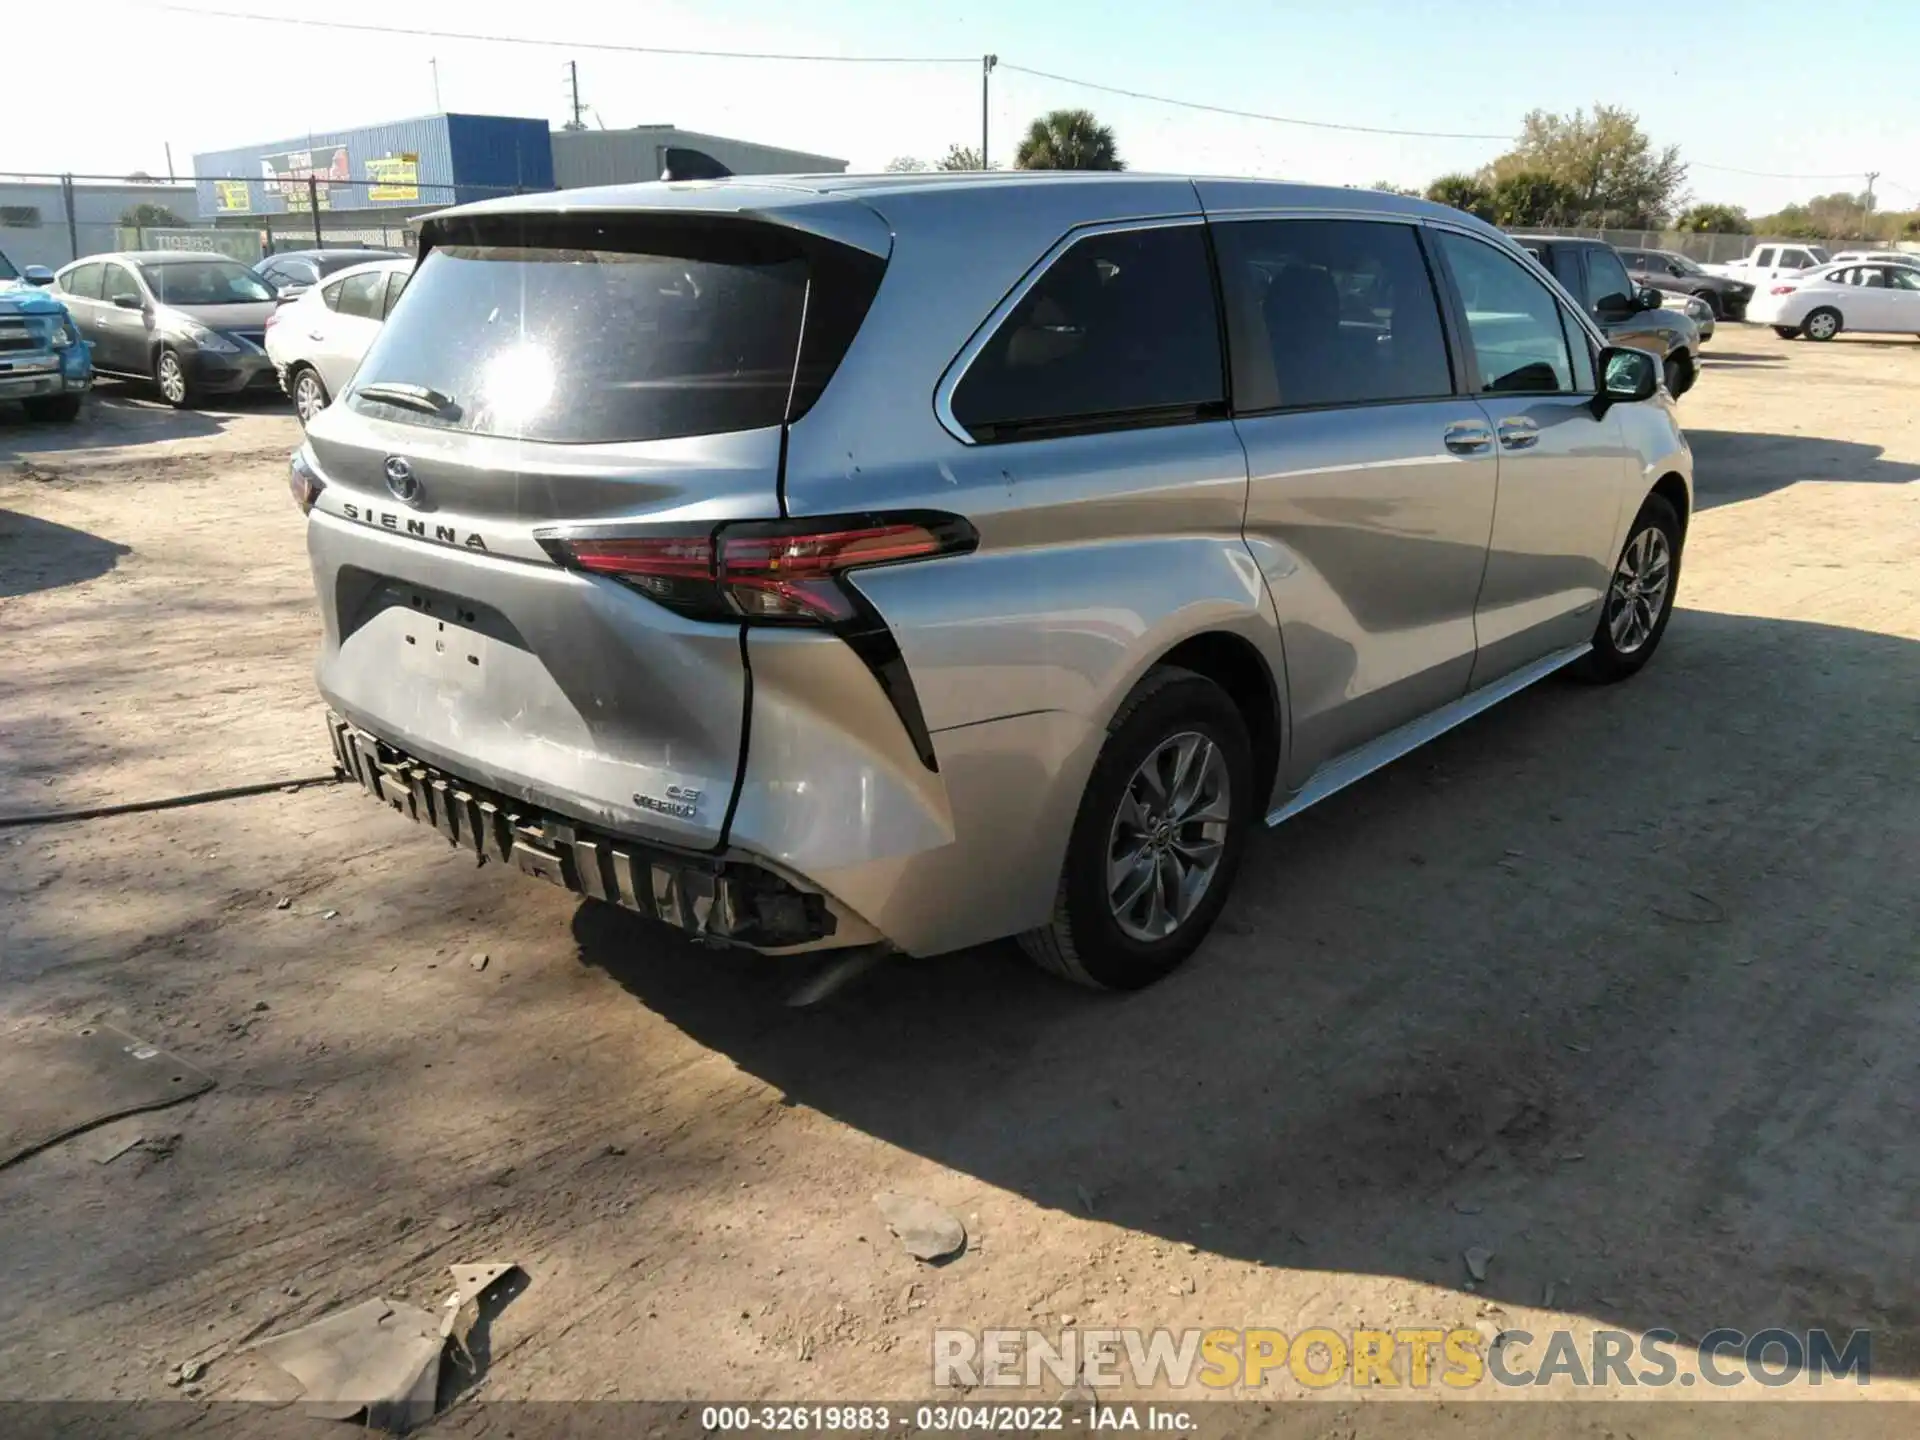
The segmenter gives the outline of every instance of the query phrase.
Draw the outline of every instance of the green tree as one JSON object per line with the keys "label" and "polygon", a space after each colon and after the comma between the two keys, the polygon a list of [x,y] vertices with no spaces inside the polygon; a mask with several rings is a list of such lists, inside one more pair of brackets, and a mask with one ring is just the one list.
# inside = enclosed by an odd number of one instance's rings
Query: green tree
{"label": "green tree", "polygon": [[1743,208],[1719,203],[1700,203],[1687,208],[1674,220],[1674,228],[1679,231],[1693,233],[1753,234],[1753,225]]}
{"label": "green tree", "polygon": [[887,173],[913,173],[924,172],[929,168],[925,162],[913,156],[903,155],[895,157],[887,162],[884,168]]}
{"label": "green tree", "polygon": [[1126,168],[1118,154],[1113,131],[1086,109],[1055,110],[1033,121],[1016,150],[1016,168],[1032,170],[1116,171]]}
{"label": "green tree", "polygon": [[1421,194],[1417,189],[1402,187],[1386,181],[1375,181],[1368,188],[1374,191],[1408,197],[1417,197]]}
{"label": "green tree", "polygon": [[1796,203],[1754,222],[1756,229],[1764,234],[1817,241],[1868,238],[1873,234],[1873,219],[1866,194],[1835,192],[1814,197],[1803,204]]}
{"label": "green tree", "polygon": [[130,207],[121,214],[120,225],[137,228],[162,227],[182,227],[187,223],[167,206],[153,202],[141,202]]}
{"label": "green tree", "polygon": [[1577,212],[1577,198],[1566,185],[1546,174],[1530,171],[1515,171],[1496,181],[1491,187],[1489,199],[1493,223],[1508,228],[1569,223]]}
{"label": "green tree", "polygon": [[1567,188],[1573,205],[1569,219],[1591,224],[1650,229],[1660,224],[1682,200],[1687,171],[1675,145],[1656,150],[1633,113],[1619,107],[1596,105],[1591,115],[1577,109],[1568,117],[1537,109],[1524,118],[1521,137],[1513,150],[1493,161],[1484,176],[1491,184],[1524,171],[1539,173]]}
{"label": "green tree", "polygon": [[1920,240],[1920,213],[1915,213],[1906,217],[1901,227],[1901,233],[1905,238]]}
{"label": "green tree", "polygon": [[1493,215],[1491,191],[1476,177],[1462,173],[1453,173],[1436,178],[1426,189],[1425,199],[1466,212],[1490,221]]}
{"label": "green tree", "polygon": [[949,146],[947,153],[936,163],[935,168],[942,171],[958,172],[967,171],[978,171],[982,169],[980,149],[955,143]]}

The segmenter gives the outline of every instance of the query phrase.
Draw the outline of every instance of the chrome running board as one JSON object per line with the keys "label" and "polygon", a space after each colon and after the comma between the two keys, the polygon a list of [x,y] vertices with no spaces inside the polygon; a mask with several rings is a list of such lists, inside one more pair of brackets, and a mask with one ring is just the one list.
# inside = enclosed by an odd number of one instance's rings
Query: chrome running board
{"label": "chrome running board", "polygon": [[1585,643],[1549,655],[1323,764],[1288,802],[1268,815],[1266,824],[1276,826],[1584,656],[1592,647]]}

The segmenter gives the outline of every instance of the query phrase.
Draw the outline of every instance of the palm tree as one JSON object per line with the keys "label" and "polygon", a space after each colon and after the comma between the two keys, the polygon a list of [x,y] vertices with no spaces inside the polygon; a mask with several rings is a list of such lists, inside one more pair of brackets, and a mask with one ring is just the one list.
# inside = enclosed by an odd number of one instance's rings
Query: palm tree
{"label": "palm tree", "polygon": [[1126,167],[1118,155],[1113,130],[1098,122],[1090,111],[1083,109],[1055,110],[1033,121],[1016,151],[1016,166],[1022,169],[1043,170],[1118,171]]}

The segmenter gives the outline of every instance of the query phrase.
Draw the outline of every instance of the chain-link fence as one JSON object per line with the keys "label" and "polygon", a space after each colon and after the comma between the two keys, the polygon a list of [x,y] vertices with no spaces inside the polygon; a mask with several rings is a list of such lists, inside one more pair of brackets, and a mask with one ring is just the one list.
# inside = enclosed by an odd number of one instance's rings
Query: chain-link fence
{"label": "chain-link fence", "polygon": [[1701,264],[1725,263],[1743,258],[1759,245],[1774,244],[1812,245],[1832,252],[1844,250],[1898,250],[1911,253],[1920,262],[1920,242],[1892,242],[1868,237],[1810,240],[1800,237],[1766,234],[1703,233],[1549,225],[1525,228],[1531,233],[1555,234],[1599,239],[1616,248],[1638,250],[1662,250],[1684,255]]}
{"label": "chain-link fence", "polygon": [[390,171],[360,176],[275,178],[258,175],[198,175],[177,180],[45,172],[0,172],[0,250],[18,269],[37,264],[54,268],[91,254],[130,248],[216,251],[251,264],[269,254],[299,249],[364,247],[409,250],[418,243],[418,217],[450,205],[523,192],[522,187],[437,184]]}

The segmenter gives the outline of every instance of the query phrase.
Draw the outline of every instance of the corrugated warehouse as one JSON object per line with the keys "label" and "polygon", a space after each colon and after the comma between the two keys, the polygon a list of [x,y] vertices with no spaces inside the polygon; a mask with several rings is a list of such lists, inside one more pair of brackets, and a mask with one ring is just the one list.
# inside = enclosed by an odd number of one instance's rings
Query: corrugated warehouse
{"label": "corrugated warehouse", "polygon": [[[553,175],[558,188],[573,188],[659,179],[667,168],[670,150],[708,159],[739,175],[845,173],[849,163],[843,159],[679,129],[671,125],[650,125],[621,130],[563,130],[552,133]],[[676,173],[681,173],[685,164],[676,164]]]}
{"label": "corrugated warehouse", "polygon": [[512,193],[554,189],[553,159],[546,120],[466,114],[442,114],[195,155],[197,209],[202,220],[233,220],[248,216],[412,212]]}

